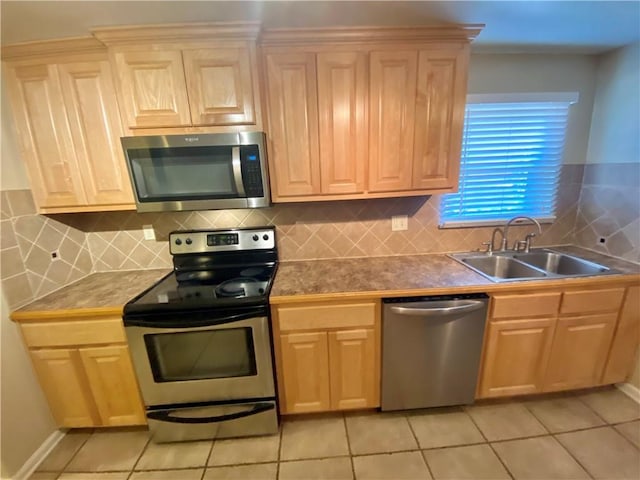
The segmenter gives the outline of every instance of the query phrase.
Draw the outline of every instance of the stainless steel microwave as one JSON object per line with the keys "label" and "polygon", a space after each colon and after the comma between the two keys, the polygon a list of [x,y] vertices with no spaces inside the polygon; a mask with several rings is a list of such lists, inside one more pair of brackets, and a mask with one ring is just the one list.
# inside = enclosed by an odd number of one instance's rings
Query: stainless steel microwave
{"label": "stainless steel microwave", "polygon": [[266,160],[265,135],[261,132],[241,132],[234,133],[125,137],[121,139],[136,201],[137,211],[144,212],[199,210],[266,207],[270,205],[270,195]]}

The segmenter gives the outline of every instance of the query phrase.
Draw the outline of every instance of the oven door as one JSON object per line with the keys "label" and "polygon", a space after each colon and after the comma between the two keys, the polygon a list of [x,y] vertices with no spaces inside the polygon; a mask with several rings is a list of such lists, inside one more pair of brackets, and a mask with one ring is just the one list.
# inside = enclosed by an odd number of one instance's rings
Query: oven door
{"label": "oven door", "polygon": [[[125,329],[145,405],[149,406],[242,399],[275,397],[268,320],[266,316],[237,319],[237,315],[226,318],[212,318],[211,325],[194,327],[170,328],[162,326],[162,321],[155,324],[152,319],[145,320],[145,326],[126,325]],[[188,319],[175,323],[188,323]],[[202,318],[197,323],[202,326]]]}

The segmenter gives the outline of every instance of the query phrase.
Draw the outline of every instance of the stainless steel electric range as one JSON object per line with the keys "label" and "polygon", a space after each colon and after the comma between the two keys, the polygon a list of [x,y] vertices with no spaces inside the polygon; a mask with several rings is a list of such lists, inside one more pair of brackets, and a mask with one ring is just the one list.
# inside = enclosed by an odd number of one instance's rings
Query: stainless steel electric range
{"label": "stainless steel electric range", "polygon": [[133,361],[146,407],[146,416],[155,442],[164,442],[270,434],[278,431],[278,425],[268,313],[268,296],[277,267],[277,253],[274,227],[247,229],[179,231],[170,234],[170,250],[173,256],[174,271],[125,305],[123,319]]}

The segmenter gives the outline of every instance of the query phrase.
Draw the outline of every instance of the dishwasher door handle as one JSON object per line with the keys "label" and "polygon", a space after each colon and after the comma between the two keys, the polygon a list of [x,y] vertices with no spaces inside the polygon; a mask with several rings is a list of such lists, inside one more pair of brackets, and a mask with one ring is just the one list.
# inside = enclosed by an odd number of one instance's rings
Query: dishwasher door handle
{"label": "dishwasher door handle", "polygon": [[483,301],[469,300],[470,301],[465,301],[463,305],[457,305],[448,307],[424,308],[416,308],[401,306],[392,306],[391,311],[397,314],[406,315],[428,317],[439,317],[467,313],[484,308],[485,305]]}

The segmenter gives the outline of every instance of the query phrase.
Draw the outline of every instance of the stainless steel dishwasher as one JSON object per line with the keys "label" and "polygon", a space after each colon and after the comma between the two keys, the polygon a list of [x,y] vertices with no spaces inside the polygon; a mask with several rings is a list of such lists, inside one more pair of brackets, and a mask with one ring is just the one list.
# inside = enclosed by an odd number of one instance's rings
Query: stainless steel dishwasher
{"label": "stainless steel dishwasher", "polygon": [[381,410],[399,410],[452,405],[469,404],[473,402],[476,388],[486,317],[488,298],[487,294],[466,294],[462,295],[383,299],[382,338],[382,387]]}

